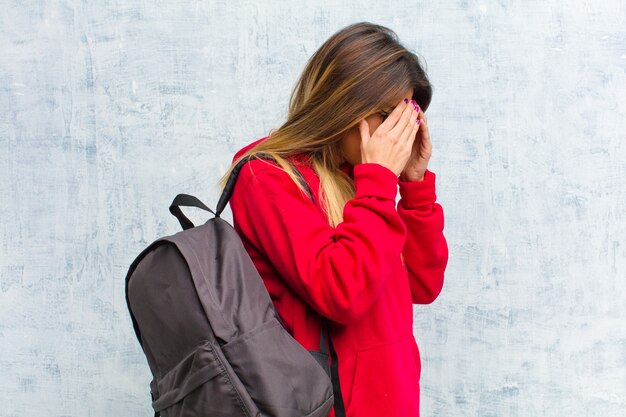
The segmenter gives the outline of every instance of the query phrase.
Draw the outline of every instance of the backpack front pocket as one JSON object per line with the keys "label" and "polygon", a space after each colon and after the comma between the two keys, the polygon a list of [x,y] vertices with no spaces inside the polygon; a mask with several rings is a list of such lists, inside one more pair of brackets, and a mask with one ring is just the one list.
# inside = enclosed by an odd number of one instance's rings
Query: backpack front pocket
{"label": "backpack front pocket", "polygon": [[221,349],[255,403],[265,416],[282,417],[304,416],[313,417],[326,417],[331,409],[334,399],[331,380],[325,370],[309,352],[287,332],[275,317],[223,345]]}
{"label": "backpack front pocket", "polygon": [[205,339],[187,356],[157,381],[159,395],[152,403],[154,410],[160,412],[163,417],[182,417],[203,415],[260,417],[260,412],[247,393],[239,380],[226,361],[217,343]]}

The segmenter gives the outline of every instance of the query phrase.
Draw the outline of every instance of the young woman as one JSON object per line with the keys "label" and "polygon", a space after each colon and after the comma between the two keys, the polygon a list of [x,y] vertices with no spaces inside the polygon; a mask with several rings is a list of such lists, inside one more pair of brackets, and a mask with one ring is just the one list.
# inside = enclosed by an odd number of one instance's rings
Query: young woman
{"label": "young woman", "polygon": [[[413,330],[413,304],[430,304],[441,291],[449,253],[443,232],[444,220],[442,207],[436,202],[435,174],[427,168],[432,149],[425,112],[431,100],[432,88],[416,56],[400,44],[395,33],[383,26],[362,22],[350,25],[331,36],[311,57],[292,94],[287,121],[279,128],[239,150],[233,158],[233,166],[220,180],[223,187],[233,167],[241,158],[260,152],[274,156],[276,162],[253,158],[242,167],[230,203],[234,226],[259,272],[279,314],[291,335],[308,350],[319,350],[321,318],[329,319],[329,331],[337,353],[341,396],[347,417],[419,416],[421,361]],[[285,160],[292,162],[303,175],[314,195],[312,202]],[[401,198],[396,206],[398,186]],[[335,417],[336,406],[328,416]]]}

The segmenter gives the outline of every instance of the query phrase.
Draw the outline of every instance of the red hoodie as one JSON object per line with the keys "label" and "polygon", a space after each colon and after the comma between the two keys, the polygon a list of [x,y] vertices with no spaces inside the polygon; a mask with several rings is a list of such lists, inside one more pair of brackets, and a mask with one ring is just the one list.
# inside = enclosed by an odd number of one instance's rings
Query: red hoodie
{"label": "red hoodie", "polygon": [[[273,302],[289,333],[307,350],[319,350],[320,314],[328,318],[331,335],[337,354],[340,385],[347,417],[419,416],[421,360],[413,331],[413,304],[429,304],[441,293],[449,250],[443,232],[444,222],[443,209],[435,200],[435,174],[427,169],[423,182],[403,182],[389,169],[377,163],[347,164],[342,169],[354,179],[356,196],[346,203],[343,212],[344,221],[335,228],[331,227],[322,211],[318,195],[319,179],[312,167],[305,163],[300,154],[291,159],[304,176],[314,194],[316,204],[301,192],[291,178],[271,161],[252,160],[243,165],[229,203],[233,214],[233,224],[265,284]],[[251,142],[235,154],[233,160],[267,137]],[[396,207],[398,185],[401,197]],[[328,416],[335,417],[334,407]]]}

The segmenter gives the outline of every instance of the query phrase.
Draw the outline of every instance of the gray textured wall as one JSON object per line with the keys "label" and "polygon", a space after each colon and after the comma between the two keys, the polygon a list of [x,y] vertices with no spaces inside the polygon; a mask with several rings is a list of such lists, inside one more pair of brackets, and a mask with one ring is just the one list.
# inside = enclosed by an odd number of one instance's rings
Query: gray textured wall
{"label": "gray textured wall", "polygon": [[[216,182],[238,147],[264,135],[284,118],[289,91],[306,60],[330,34],[349,23],[366,19],[393,28],[407,46],[424,57],[436,93],[428,114],[434,149],[430,167],[438,176],[438,198],[445,210],[450,255],[444,291],[435,304],[415,307],[415,335],[423,354],[422,411],[424,416],[586,416],[623,417],[626,413],[626,128],[626,6],[619,0],[572,2],[556,1],[467,1],[378,3],[318,1],[314,3],[168,2],[3,2],[0,17],[0,365],[0,416],[150,416],[149,369],[133,333],[124,298],[124,276],[131,261],[150,241],[180,229],[166,208],[178,192],[194,193],[214,208],[217,201]],[[196,223],[206,218],[200,210],[189,212]]]}

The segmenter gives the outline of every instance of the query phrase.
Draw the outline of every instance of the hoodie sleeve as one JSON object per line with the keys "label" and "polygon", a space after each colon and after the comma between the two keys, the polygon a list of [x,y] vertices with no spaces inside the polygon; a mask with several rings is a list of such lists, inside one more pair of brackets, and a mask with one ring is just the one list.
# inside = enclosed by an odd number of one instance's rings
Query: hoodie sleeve
{"label": "hoodie sleeve", "polygon": [[242,167],[231,199],[233,216],[240,231],[270,262],[290,287],[317,312],[331,320],[345,324],[357,321],[363,316],[380,294],[392,271],[391,266],[404,247],[407,230],[395,207],[399,179],[391,170],[375,162],[354,165],[355,197],[344,205],[344,220],[334,228],[328,224],[327,219],[306,194],[302,192],[286,173],[277,166],[263,161],[251,160]]}
{"label": "hoodie sleeve", "polygon": [[426,170],[423,181],[405,181],[399,180],[399,186],[401,198],[397,205],[397,210],[407,228],[407,238],[402,253],[403,260],[408,272],[413,304],[428,304],[433,302],[441,292],[444,280],[444,273],[448,259],[448,249],[447,242],[443,234],[444,222],[444,214],[441,205],[436,203],[435,182],[436,176],[434,172]]}

